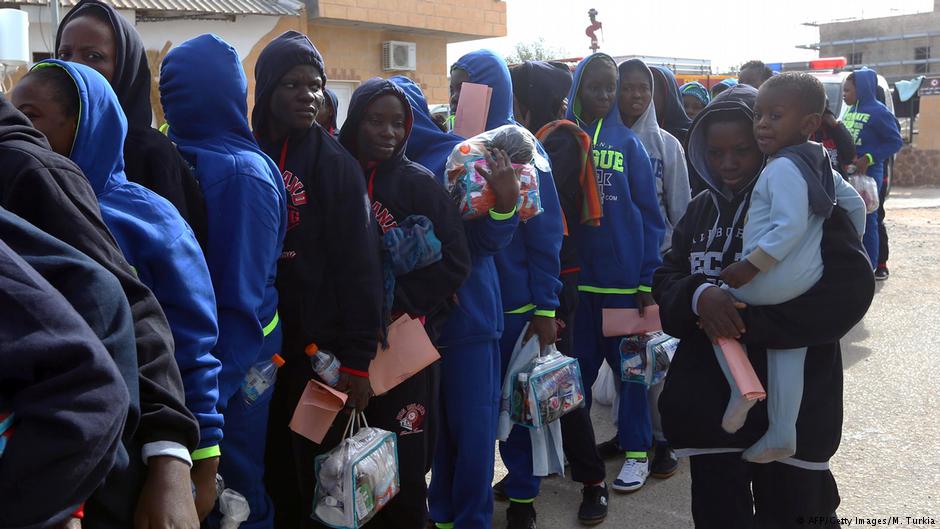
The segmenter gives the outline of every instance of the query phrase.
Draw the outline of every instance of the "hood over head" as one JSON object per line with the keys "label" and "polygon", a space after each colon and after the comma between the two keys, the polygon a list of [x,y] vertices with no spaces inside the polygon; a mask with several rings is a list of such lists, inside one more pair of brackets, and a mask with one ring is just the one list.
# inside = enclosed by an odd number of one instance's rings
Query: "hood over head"
{"label": "hood over head", "polygon": [[323,91],[324,95],[332,110],[332,116],[327,128],[329,132],[335,131],[337,127],[338,98],[335,92],[328,88],[324,88]]}
{"label": "hood over head", "polygon": [[696,81],[692,81],[681,86],[680,89],[681,96],[692,96],[698,99],[703,105],[707,105],[710,102],[711,98],[709,91],[700,83]]}
{"label": "hood over head", "polygon": [[727,78],[720,81],[711,87],[711,91],[712,97],[716,97],[715,90],[719,88],[727,89],[737,85],[738,83],[737,78]]}
{"label": "hood over head", "polygon": [[489,50],[479,50],[464,55],[451,67],[451,71],[458,69],[466,71],[471,83],[486,85],[492,88],[492,95],[486,125],[486,130],[491,130],[500,126],[514,123],[512,101],[513,96],[511,79],[505,60],[494,52]]}
{"label": "hood over head", "polygon": [[34,128],[29,119],[21,112],[8,100],[0,92],[0,143],[17,140],[27,142],[42,148],[49,150],[50,146],[47,139],[41,132]]}
{"label": "hood over head", "polygon": [[862,68],[853,72],[853,75],[859,105],[866,104],[878,103],[877,96],[877,91],[878,81],[876,72],[868,68]]}
{"label": "hood over head", "polygon": [[127,121],[117,97],[107,80],[96,71],[81,64],[49,59],[36,64],[32,70],[47,68],[62,68],[75,83],[80,101],[80,108],[76,133],[69,158],[78,165],[88,180],[96,194],[100,196],[110,188],[125,183],[123,149],[127,131]]}
{"label": "hood over head", "polygon": [[430,170],[442,184],[446,179],[445,170],[446,161],[454,146],[462,142],[461,137],[443,132],[432,119],[425,97],[419,86],[412,79],[402,76],[395,76],[388,80],[403,90],[412,111],[413,124],[405,150],[406,157]]}
{"label": "hood over head", "polygon": [[247,82],[241,62],[235,49],[219,37],[212,34],[205,34],[189,40],[171,50],[163,60],[160,79],[161,101],[169,127],[169,138],[181,145],[214,142],[223,138],[258,150],[248,125],[247,114]]}
{"label": "hood over head", "polygon": [[573,82],[573,77],[567,65],[559,62],[527,61],[510,69],[514,97],[529,111],[531,122],[528,127],[533,131],[537,131],[550,122],[556,119],[557,110],[562,102],[567,96]]}
{"label": "hood over head", "polygon": [[400,162],[405,156],[409,137],[413,128],[414,120],[412,107],[403,90],[391,81],[376,77],[368,80],[359,86],[352,94],[346,120],[339,136],[339,141],[350,153],[354,158],[359,159],[358,133],[363,119],[370,104],[381,96],[392,95],[401,101],[405,114],[405,135],[402,141],[397,147],[393,156],[383,164]]}
{"label": "hood over head", "polygon": [[[651,100],[645,111],[630,128],[640,139],[651,158],[663,159],[665,148],[657,118],[655,106]],[[650,69],[641,59],[631,59],[620,64],[618,68],[621,80],[629,70],[638,70],[645,73],[650,84],[651,93],[655,93],[655,84],[653,80],[653,75]]]}
{"label": "hood over head", "polygon": [[778,151],[775,156],[787,158],[796,165],[807,184],[810,211],[825,218],[829,217],[836,203],[835,186],[833,179],[832,166],[827,150],[819,143],[808,141],[799,145],[786,147]]}
{"label": "hood over head", "polygon": [[[595,61],[604,61],[609,63],[616,71],[617,67],[613,58],[607,54],[598,52],[590,55],[582,60],[576,68],[572,86],[568,96],[569,102],[568,110],[565,118],[581,125],[585,124],[580,116],[582,108],[580,97],[580,85],[585,71],[589,64]],[[618,74],[617,87],[611,108],[603,119],[606,123],[617,124],[622,124],[619,107],[619,89],[620,83]]]}
{"label": "hood over head", "polygon": [[[754,110],[758,90],[748,85],[736,85],[715,97],[696,118],[689,133],[687,155],[692,166],[706,184],[712,191],[730,201],[733,197],[731,192],[724,186],[722,182],[709,173],[707,161],[707,155],[706,132],[708,121],[718,115],[738,113],[753,122]],[[749,192],[757,178],[757,174],[739,193]]]}
{"label": "hood over head", "polygon": [[255,103],[251,118],[252,129],[257,132],[262,130],[270,111],[270,98],[280,79],[295,66],[303,64],[315,66],[322,76],[324,87],[327,80],[324,61],[320,53],[306,35],[292,30],[284,33],[273,40],[263,49],[256,63],[255,72]]}
{"label": "hood over head", "polygon": [[130,129],[150,128],[152,123],[151,92],[152,77],[147,60],[146,50],[141,37],[132,23],[121,15],[110,5],[99,0],[80,0],[65,16],[59,25],[54,49],[59,49],[63,31],[71,20],[86,15],[93,11],[107,19],[110,23],[113,31],[116,52],[114,73],[111,81],[111,85],[127,118]]}
{"label": "hood over head", "polygon": [[685,111],[677,81],[672,71],[666,67],[660,66],[652,66],[651,71],[663,81],[666,88],[665,97],[665,108],[664,115],[659,117],[663,120],[662,128],[677,138],[681,140],[685,138],[691,125],[691,121]]}

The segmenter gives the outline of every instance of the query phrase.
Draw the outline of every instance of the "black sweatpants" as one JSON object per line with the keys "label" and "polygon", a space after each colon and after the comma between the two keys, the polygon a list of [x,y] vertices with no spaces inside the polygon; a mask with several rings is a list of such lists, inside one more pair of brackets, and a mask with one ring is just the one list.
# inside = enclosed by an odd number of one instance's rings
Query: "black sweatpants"
{"label": "black sweatpants", "polygon": [[781,463],[757,464],[744,461],[738,453],[691,456],[690,461],[692,484],[692,514],[696,529],[799,529],[832,525],[840,499],[836,483],[830,471],[805,470]]}
{"label": "black sweatpants", "polygon": [[[438,364],[434,364],[412,377],[382,396],[372,398],[365,412],[369,425],[397,434],[401,491],[364,527],[399,529],[425,529],[427,522],[427,489],[425,477],[432,456],[436,413],[433,409],[438,381]],[[327,527],[310,518],[316,484],[315,457],[327,452],[339,444],[348,416],[343,412],[337,418],[321,444],[316,444],[289,430],[286,426],[310,375],[295,372],[292,380],[278,380],[279,388],[271,408],[277,402],[281,413],[270,417],[265,481],[276,508],[275,525],[276,529],[318,529]]]}
{"label": "black sweatpants", "polygon": [[[572,481],[584,483],[596,483],[604,480],[606,472],[605,466],[596,449],[596,441],[590,411],[586,406],[569,413],[561,418],[561,426],[564,451],[570,467]],[[561,275],[563,287],[560,297],[560,306],[557,312],[559,318],[565,325],[559,336],[557,347],[561,353],[570,356],[573,343],[574,319],[578,304],[577,273]]]}
{"label": "black sweatpants", "polygon": [[879,251],[878,262],[873,264],[876,268],[882,265],[886,265],[889,257],[889,244],[887,230],[884,222],[885,218],[885,210],[884,205],[887,197],[888,185],[886,177],[879,191],[880,204],[877,213],[879,236]]}

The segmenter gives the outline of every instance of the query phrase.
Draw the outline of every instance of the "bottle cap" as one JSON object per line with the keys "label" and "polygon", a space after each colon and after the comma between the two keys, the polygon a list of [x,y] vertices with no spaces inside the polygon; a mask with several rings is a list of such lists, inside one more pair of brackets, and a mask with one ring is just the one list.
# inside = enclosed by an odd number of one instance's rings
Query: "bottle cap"
{"label": "bottle cap", "polygon": [[312,357],[316,355],[319,350],[319,349],[316,343],[311,343],[305,347],[305,354],[310,357]]}
{"label": "bottle cap", "polygon": [[278,368],[283,366],[286,363],[284,359],[278,354],[274,354],[271,359],[272,361]]}

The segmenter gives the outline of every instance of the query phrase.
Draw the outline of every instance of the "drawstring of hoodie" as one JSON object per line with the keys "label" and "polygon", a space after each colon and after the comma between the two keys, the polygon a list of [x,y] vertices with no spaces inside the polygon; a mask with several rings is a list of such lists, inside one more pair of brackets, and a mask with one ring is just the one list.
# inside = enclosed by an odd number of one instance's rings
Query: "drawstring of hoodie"
{"label": "drawstring of hoodie", "polygon": [[[722,257],[722,263],[726,261],[727,254],[735,237],[734,234],[745,211],[747,211],[750,200],[750,193],[740,203],[735,212],[731,226],[731,232],[726,235],[721,253]],[[717,233],[722,216],[720,205],[714,194],[710,194],[718,214],[714,223],[709,233],[709,236],[704,250],[708,253],[717,235]]]}

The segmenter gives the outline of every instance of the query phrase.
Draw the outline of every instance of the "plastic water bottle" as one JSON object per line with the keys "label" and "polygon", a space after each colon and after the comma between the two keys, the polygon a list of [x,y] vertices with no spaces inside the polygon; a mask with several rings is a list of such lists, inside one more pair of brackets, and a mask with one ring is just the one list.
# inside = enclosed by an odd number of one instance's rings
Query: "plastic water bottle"
{"label": "plastic water bottle", "polygon": [[250,509],[248,502],[243,495],[231,489],[225,489],[219,497],[219,510],[222,516],[220,522],[220,529],[236,529],[249,517]]}
{"label": "plastic water bottle", "polygon": [[263,361],[256,364],[249,370],[242,384],[241,390],[243,398],[246,404],[250,405],[257,401],[260,397],[266,393],[274,383],[276,378],[276,371],[279,367],[283,366],[285,362],[280,355],[274,354],[270,360]]}
{"label": "plastic water bottle", "polygon": [[315,343],[311,343],[305,348],[305,352],[310,359],[313,370],[327,385],[334,387],[338,384],[340,377],[340,370],[341,364],[337,358],[331,352],[319,349]]}

